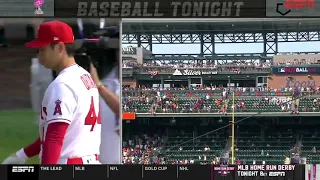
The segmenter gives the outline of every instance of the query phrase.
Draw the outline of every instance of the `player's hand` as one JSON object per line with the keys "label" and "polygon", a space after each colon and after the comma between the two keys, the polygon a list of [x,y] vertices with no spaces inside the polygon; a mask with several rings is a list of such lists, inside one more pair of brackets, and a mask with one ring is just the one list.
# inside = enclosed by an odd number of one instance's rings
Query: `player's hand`
{"label": "player's hand", "polygon": [[96,68],[92,65],[94,64],[90,64],[90,73],[93,80],[96,84],[97,86],[100,82],[100,81]]}
{"label": "player's hand", "polygon": [[27,161],[18,158],[15,154],[14,154],[10,156],[5,159],[2,163],[3,164],[23,164]]}

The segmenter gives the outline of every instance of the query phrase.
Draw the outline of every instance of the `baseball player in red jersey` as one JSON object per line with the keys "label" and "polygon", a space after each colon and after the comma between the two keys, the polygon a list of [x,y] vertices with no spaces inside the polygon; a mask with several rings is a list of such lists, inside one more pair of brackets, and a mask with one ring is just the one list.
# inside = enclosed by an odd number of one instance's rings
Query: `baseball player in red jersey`
{"label": "baseball player in red jersey", "polygon": [[20,150],[13,155],[4,160],[3,164],[23,164],[28,158],[39,155],[42,164],[100,164],[98,159],[101,131],[101,123],[99,115],[99,93],[97,88],[89,73],[81,67],[77,65],[73,56],[73,45],[74,39],[72,30],[70,26],[60,21],[52,21],[41,24],[38,31],[38,37],[33,41],[26,44],[27,47],[39,49],[39,60],[42,65],[57,72],[58,75],[46,90],[42,103],[39,127],[40,137],[31,144]]}

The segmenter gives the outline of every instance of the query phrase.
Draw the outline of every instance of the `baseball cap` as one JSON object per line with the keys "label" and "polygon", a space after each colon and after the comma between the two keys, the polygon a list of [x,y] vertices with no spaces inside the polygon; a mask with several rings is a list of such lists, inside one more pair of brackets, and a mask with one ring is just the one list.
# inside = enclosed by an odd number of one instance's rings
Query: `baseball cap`
{"label": "baseball cap", "polygon": [[31,48],[41,48],[51,44],[55,44],[60,42],[65,43],[73,43],[74,41],[74,37],[72,29],[69,25],[63,22],[59,21],[49,21],[51,22],[46,22],[40,25],[37,35],[38,35],[36,39],[32,41],[25,44],[26,47]]}

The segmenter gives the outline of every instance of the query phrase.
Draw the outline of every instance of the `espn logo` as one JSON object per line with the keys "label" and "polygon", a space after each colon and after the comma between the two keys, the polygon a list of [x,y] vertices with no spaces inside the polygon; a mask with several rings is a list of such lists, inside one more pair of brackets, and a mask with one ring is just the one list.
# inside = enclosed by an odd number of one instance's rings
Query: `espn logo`
{"label": "espn logo", "polygon": [[34,172],[34,167],[32,166],[13,166],[12,168],[12,172]]}

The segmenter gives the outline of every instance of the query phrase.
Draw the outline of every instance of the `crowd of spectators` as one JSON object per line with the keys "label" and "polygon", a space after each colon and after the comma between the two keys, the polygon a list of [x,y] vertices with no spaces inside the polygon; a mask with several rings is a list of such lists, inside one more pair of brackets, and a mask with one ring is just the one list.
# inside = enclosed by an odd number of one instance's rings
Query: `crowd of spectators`
{"label": "crowd of spectators", "polygon": [[[292,54],[281,54],[284,56],[279,56],[279,58],[275,58],[273,61],[273,65],[279,66],[283,66],[302,65],[319,65],[320,63],[320,59],[314,57],[312,53],[310,56],[307,54],[296,54],[290,53]],[[300,57],[298,56],[301,55]]]}
{"label": "crowd of spectators", "polygon": [[[299,113],[299,103],[292,99],[298,98],[302,94],[308,98],[312,95],[320,93],[319,89],[316,91],[311,88],[300,88],[302,89],[284,88],[278,89],[246,87],[227,88],[221,87],[208,86],[200,88],[146,88],[148,87],[135,88],[123,87],[123,112],[140,112],[140,106],[151,107],[148,111],[150,113],[155,113],[158,109],[163,113],[183,113],[212,112],[212,105],[219,106],[218,113],[226,113],[228,107],[225,107],[223,101],[227,97],[226,95],[234,92],[237,97],[241,96],[260,97],[262,98],[254,104],[255,107],[269,105],[276,105],[284,112]],[[305,112],[318,111],[320,100],[316,99],[313,103],[313,107],[302,107],[302,111]],[[237,101],[235,108],[237,112],[246,112],[246,104],[245,100]],[[185,98],[191,99],[193,100],[182,103],[179,101]],[[212,104],[205,103],[211,101]],[[287,93],[285,97],[283,93]],[[213,104],[214,101],[217,101]]]}
{"label": "crowd of spectators", "polygon": [[201,70],[207,69],[212,70],[218,72],[229,72],[240,73],[244,71],[256,71],[269,72],[270,70],[270,63],[256,63],[248,62],[234,61],[232,62],[227,62],[223,64],[219,63],[202,62],[176,63],[169,63],[171,62],[163,63],[159,62],[149,63],[144,62],[146,63],[141,64],[134,62],[123,62],[123,72],[130,71],[132,71],[132,68],[138,69],[139,72],[154,72],[152,71],[161,72],[170,72],[174,73],[176,69],[184,70],[187,69],[192,70],[196,69],[198,70],[203,69]]}
{"label": "crowd of spectators", "polygon": [[134,87],[123,86],[122,89],[125,97],[126,96],[130,96],[132,92],[133,93],[137,92],[142,93],[142,92],[151,91],[159,93],[161,92],[188,91],[191,93],[195,93],[203,91],[214,92],[220,92],[224,91],[240,93],[243,92],[275,92],[273,93],[280,92],[293,92],[296,90],[300,92],[311,92],[320,91],[320,86],[315,89],[311,87],[303,87],[299,88],[287,87],[278,88],[258,87],[229,87],[213,86],[205,85],[202,87],[190,87],[170,88],[160,88],[143,86],[132,88]]}
{"label": "crowd of spectators", "polygon": [[142,135],[137,135],[133,137],[128,138],[128,139],[123,141],[123,163],[126,164],[163,164],[167,163],[165,158],[161,156],[161,152],[162,146],[165,143],[166,137],[162,136],[163,135],[153,134],[152,136],[147,134],[140,134]]}

